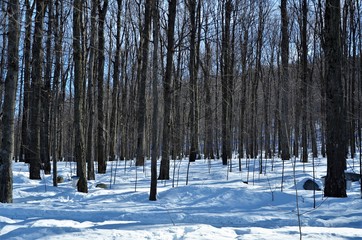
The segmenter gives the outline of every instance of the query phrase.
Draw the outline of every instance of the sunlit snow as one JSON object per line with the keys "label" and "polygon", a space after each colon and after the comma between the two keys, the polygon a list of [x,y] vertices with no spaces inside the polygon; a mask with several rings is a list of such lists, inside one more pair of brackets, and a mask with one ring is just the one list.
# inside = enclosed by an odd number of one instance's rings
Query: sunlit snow
{"label": "sunlit snow", "polygon": [[[238,160],[234,158],[231,172],[221,164],[221,160],[201,160],[191,163],[190,169],[189,183],[186,187],[187,160],[171,161],[171,181],[158,181],[158,200],[154,202],[148,200],[150,181],[150,160],[146,161],[146,166],[136,168],[133,161],[108,162],[108,172],[104,175],[96,174],[96,181],[88,181],[89,193],[78,193],[72,185],[71,177],[75,174],[75,163],[58,162],[59,175],[63,176],[65,181],[57,187],[52,187],[52,175],[43,175],[43,180],[28,180],[28,165],[21,163],[13,163],[14,179],[14,204],[0,204],[0,239],[92,239],[217,239],[299,239],[298,209],[296,207],[296,191],[297,189],[302,239],[362,239],[362,202],[359,182],[353,182],[347,193],[348,197],[343,199],[325,198],[322,191],[316,191],[314,208],[313,191],[303,190],[303,183],[308,179],[313,179],[312,159],[304,165],[297,160],[286,161],[284,181],[282,185],[282,164],[280,159],[263,159],[263,173],[259,174],[259,159],[246,161],[242,159],[242,172],[238,171]],[[323,188],[321,178],[326,172],[326,159],[315,159],[315,181]],[[349,171],[359,172],[358,161],[348,160]],[[97,188],[98,183],[107,184],[107,189]],[[292,169],[296,161],[295,175]]]}

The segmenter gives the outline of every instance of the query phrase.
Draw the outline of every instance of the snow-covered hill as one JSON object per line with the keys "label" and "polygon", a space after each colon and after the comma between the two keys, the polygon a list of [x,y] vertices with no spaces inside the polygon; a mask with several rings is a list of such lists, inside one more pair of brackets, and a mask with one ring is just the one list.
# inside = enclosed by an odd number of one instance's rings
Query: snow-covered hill
{"label": "snow-covered hill", "polygon": [[[303,239],[362,239],[362,200],[359,193],[360,187],[359,182],[353,182],[347,193],[349,198],[342,199],[324,198],[322,190],[316,192],[314,209],[313,191],[303,190],[303,183],[308,179],[313,179],[312,163],[301,164],[297,159],[294,175],[293,168],[294,160],[285,162],[285,174],[282,188],[282,163],[279,159],[263,161],[263,173],[259,174],[259,160],[250,160],[248,169],[245,160],[242,161],[242,172],[238,172],[238,160],[234,159],[232,172],[228,172],[226,167],[221,165],[221,160],[198,160],[190,166],[189,185],[185,185],[186,180],[187,160],[171,161],[171,174],[174,180],[158,181],[158,200],[154,202],[148,200],[150,181],[150,161],[146,162],[145,168],[137,167],[137,173],[133,161],[108,162],[108,174],[96,176],[96,181],[89,181],[89,194],[78,193],[72,184],[71,177],[75,173],[74,163],[62,162],[58,164],[59,174],[66,180],[57,187],[52,187],[52,176],[43,176],[43,181],[28,180],[28,166],[23,163],[13,163],[14,178],[14,204],[0,204],[0,239],[116,239],[269,239],[299,239],[298,209],[296,204],[298,199],[301,230]],[[326,159],[315,159],[316,181],[323,188],[321,178],[326,173]],[[354,164],[356,173],[359,168],[356,161],[349,160],[350,169]],[[107,185],[106,189],[95,187],[99,182]]]}

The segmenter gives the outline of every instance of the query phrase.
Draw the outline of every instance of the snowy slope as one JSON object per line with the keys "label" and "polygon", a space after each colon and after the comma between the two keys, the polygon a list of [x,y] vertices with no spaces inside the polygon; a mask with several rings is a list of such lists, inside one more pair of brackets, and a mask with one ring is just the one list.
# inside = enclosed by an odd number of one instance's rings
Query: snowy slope
{"label": "snowy slope", "polygon": [[[185,185],[186,180],[187,160],[171,161],[171,176],[175,172],[174,181],[158,181],[158,201],[152,202],[148,200],[150,180],[150,161],[146,162],[145,168],[137,167],[137,173],[133,161],[121,161],[108,164],[108,174],[96,176],[96,181],[89,181],[89,194],[78,193],[72,185],[71,176],[75,173],[74,164],[63,162],[58,164],[59,172],[66,180],[57,187],[52,187],[52,176],[43,176],[43,181],[28,180],[28,166],[23,163],[14,163],[14,204],[0,204],[0,239],[175,239],[299,239],[298,211],[296,205],[298,199],[302,235],[303,239],[362,239],[362,202],[359,191],[361,185],[354,181],[348,191],[348,198],[343,199],[323,198],[323,191],[317,191],[315,199],[316,208],[313,208],[314,202],[313,191],[303,190],[302,185],[308,179],[313,178],[312,163],[301,164],[297,160],[294,179],[293,161],[285,162],[285,173],[283,187],[281,183],[282,165],[281,161],[276,159],[263,162],[263,173],[259,175],[259,160],[250,160],[248,169],[243,159],[242,173],[238,172],[238,160],[234,159],[232,172],[227,172],[227,168],[221,165],[221,160],[198,160],[190,166],[189,185]],[[326,159],[315,159],[316,181],[322,186],[320,177],[326,174]],[[109,188],[103,189],[95,186],[99,183],[105,183]],[[349,161],[349,165],[359,169],[356,162]]]}

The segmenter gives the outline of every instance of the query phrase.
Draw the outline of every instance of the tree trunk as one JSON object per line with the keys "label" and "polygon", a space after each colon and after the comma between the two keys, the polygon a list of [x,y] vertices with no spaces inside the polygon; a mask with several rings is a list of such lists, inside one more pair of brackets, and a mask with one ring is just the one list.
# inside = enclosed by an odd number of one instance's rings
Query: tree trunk
{"label": "tree trunk", "polygon": [[301,77],[302,111],[302,155],[301,162],[308,162],[308,153],[307,136],[307,132],[308,102],[307,97],[308,99],[308,57],[307,34],[307,25],[308,9],[307,0],[303,0],[302,7],[302,15],[301,38],[301,49],[302,47],[301,62],[302,68],[301,73]]}
{"label": "tree trunk", "polygon": [[13,193],[12,189],[13,185],[12,167],[14,136],[14,120],[16,97],[17,84],[18,80],[19,56],[19,44],[20,26],[19,22],[20,14],[19,4],[18,0],[11,0],[8,4],[8,37],[9,41],[8,46],[8,64],[7,73],[5,81],[5,88],[2,126],[2,140],[0,152],[0,202],[5,203],[13,203]]}
{"label": "tree trunk", "polygon": [[24,82],[23,109],[21,137],[22,141],[20,152],[20,157],[21,161],[29,163],[29,159],[25,158],[30,154],[26,151],[30,148],[28,146],[30,139],[29,118],[30,104],[30,88],[31,66],[31,53],[30,55],[31,47],[31,24],[33,11],[33,7],[30,6],[29,0],[25,1],[26,8],[25,25],[24,50]]}
{"label": "tree trunk", "polygon": [[95,111],[94,104],[94,95],[95,75],[96,77],[95,70],[97,65],[95,60],[96,56],[96,50],[97,27],[96,23],[98,2],[97,0],[91,2],[91,9],[90,44],[89,54],[88,75],[87,97],[88,111],[88,117],[87,140],[86,156],[87,166],[87,180],[95,180],[94,161],[95,157],[94,150],[95,145],[94,140],[95,131],[94,120]]}
{"label": "tree trunk", "polygon": [[105,46],[104,33],[104,29],[105,17],[107,12],[108,4],[108,0],[104,0],[102,8],[100,1],[98,3],[99,18],[98,35],[98,100],[97,104],[98,110],[98,123],[97,150],[98,169],[98,173],[102,174],[106,173],[106,154],[105,150],[106,148],[105,143],[106,139],[105,134],[104,106],[104,86],[103,88],[104,82],[104,67],[105,57],[104,50]]}
{"label": "tree trunk", "polygon": [[214,159],[213,134],[213,115],[212,111],[211,90],[211,86],[210,88],[211,82],[210,72],[211,66],[211,56],[212,58],[210,44],[207,39],[208,29],[206,24],[205,29],[205,46],[206,50],[205,59],[204,80],[205,96],[205,144],[204,149],[205,147],[204,155],[205,153],[205,159]]}
{"label": "tree trunk", "polygon": [[239,159],[243,158],[244,156],[244,137],[246,130],[244,124],[245,120],[246,100],[247,77],[247,63],[248,49],[249,35],[249,31],[248,26],[243,26],[243,37],[241,43],[241,63],[242,73],[241,77],[242,85],[240,101],[240,107],[239,128]]}
{"label": "tree trunk", "polygon": [[59,150],[61,145],[59,140],[59,136],[61,135],[59,126],[60,114],[60,97],[59,90],[60,90],[59,86],[61,70],[62,46],[63,37],[61,21],[60,17],[62,9],[59,5],[60,5],[60,0],[56,0],[55,5],[56,6],[55,13],[55,36],[54,34],[55,40],[55,61],[53,91],[54,98],[52,110],[52,149],[53,171],[53,186],[58,186],[57,177],[57,162],[60,157]]}
{"label": "tree trunk", "polygon": [[356,64],[357,52],[356,54],[357,49],[357,45],[356,26],[357,26],[355,18],[355,10],[354,1],[349,0],[350,8],[350,35],[351,47],[350,51],[353,56],[350,56],[351,60],[350,67],[350,92],[349,97],[351,118],[350,129],[350,151],[352,160],[355,156],[356,150],[356,122],[357,118],[356,107],[356,98],[355,94],[356,90],[356,71],[357,67]]}
{"label": "tree trunk", "polygon": [[43,35],[43,23],[45,11],[46,6],[44,1],[40,0],[36,0],[36,11],[34,32],[34,36],[32,52],[32,71],[31,76],[32,82],[31,87],[32,101],[30,112],[30,138],[29,147],[32,151],[29,151],[30,170],[30,179],[41,179],[40,174],[41,164],[40,141],[40,136],[41,104],[42,75],[43,57],[42,43]]}
{"label": "tree trunk", "polygon": [[153,102],[152,125],[152,132],[151,163],[151,176],[150,191],[149,200],[153,201],[157,200],[157,163],[158,149],[157,145],[158,123],[158,54],[159,32],[159,19],[158,4],[158,0],[153,0],[152,8],[153,22],[153,41],[154,45],[153,52],[153,56],[152,63],[153,61],[152,84]]}
{"label": "tree trunk", "polygon": [[145,5],[145,10],[144,27],[141,35],[142,35],[141,42],[142,40],[142,58],[141,77],[139,82],[138,91],[138,103],[137,124],[138,122],[137,129],[137,146],[136,155],[137,153],[136,162],[136,166],[144,166],[144,143],[145,125],[146,103],[146,87],[148,64],[149,42],[150,29],[151,19],[151,10],[152,0],[146,0]]}
{"label": "tree trunk", "polygon": [[288,84],[289,78],[288,68],[289,54],[289,38],[288,27],[289,19],[287,11],[287,0],[281,0],[281,15],[282,23],[281,32],[282,36],[281,43],[281,60],[282,64],[281,77],[282,84],[281,85],[282,97],[281,95],[282,100],[281,105],[281,134],[280,138],[281,144],[281,156],[282,160],[290,160],[289,141],[289,133],[288,104],[289,82]]}
{"label": "tree trunk", "polygon": [[190,47],[189,64],[190,86],[190,136],[191,144],[190,148],[189,161],[192,162],[196,161],[198,150],[198,136],[197,129],[198,131],[197,97],[197,68],[196,64],[197,58],[196,60],[197,55],[196,38],[197,29],[196,20],[196,6],[197,0],[189,0],[187,4],[188,4],[188,8],[190,17]]}
{"label": "tree trunk", "polygon": [[346,197],[346,184],[344,174],[344,168],[346,160],[346,151],[345,120],[346,112],[344,107],[341,71],[341,54],[340,31],[340,0],[327,0],[326,3],[324,36],[324,48],[326,64],[325,74],[326,76],[326,104],[327,124],[326,128],[327,136],[327,176],[326,176],[324,193],[326,197]]}
{"label": "tree trunk", "polygon": [[84,98],[83,94],[84,94],[83,62],[81,50],[81,30],[82,26],[81,22],[82,16],[82,10],[83,8],[81,0],[74,0],[73,19],[73,44],[74,66],[74,115],[75,137],[75,160],[80,164],[76,165],[81,169],[77,170],[79,179],[77,186],[78,191],[86,193],[88,192],[87,180],[86,175],[86,163],[84,147],[84,142],[83,121],[84,115],[83,110]]}
{"label": "tree trunk", "polygon": [[128,42],[128,40],[125,41],[126,49],[123,57],[121,63],[122,71],[124,75],[124,80],[122,77],[121,82],[123,83],[121,87],[122,95],[121,104],[121,109],[120,114],[121,112],[120,118],[121,138],[122,146],[121,144],[120,158],[121,160],[125,160],[127,156],[127,126],[126,128],[127,120],[127,105],[128,85],[128,77],[126,74],[126,61],[128,57],[128,53],[127,48],[129,47]]}
{"label": "tree trunk", "polygon": [[[182,141],[184,134],[182,130],[182,126],[181,123],[182,119],[181,114],[182,114],[181,110],[182,78],[181,71],[182,57],[183,53],[181,50],[182,46],[180,44],[178,47],[177,65],[177,69],[175,71],[176,73],[174,79],[174,90],[175,88],[173,103],[174,114],[173,116],[174,120],[173,125],[172,148],[172,159],[182,159],[182,146],[181,148]],[[184,38],[185,30],[183,26],[179,35],[179,38]]]}
{"label": "tree trunk", "polygon": [[174,33],[176,13],[176,9],[177,1],[175,0],[170,0],[169,3],[168,16],[167,41],[166,71],[165,73],[163,85],[164,85],[164,115],[163,128],[162,151],[162,156],[159,176],[158,179],[163,180],[169,180],[169,169],[170,165],[169,152],[170,127],[171,101],[171,89],[172,67],[172,63],[174,44]]}
{"label": "tree trunk", "polygon": [[222,65],[221,63],[222,71],[221,79],[222,83],[222,161],[223,165],[227,165],[227,159],[233,157],[230,155],[231,151],[231,128],[230,124],[231,122],[230,115],[231,117],[230,108],[231,104],[231,99],[229,95],[231,95],[232,86],[230,85],[231,81],[230,80],[232,77],[230,57],[231,53],[230,44],[230,27],[232,8],[232,2],[229,0],[225,3],[225,20],[222,33],[222,59],[221,57]]}
{"label": "tree trunk", "polygon": [[114,64],[113,86],[112,99],[112,105],[110,123],[110,129],[109,150],[110,160],[116,160],[115,145],[116,147],[117,125],[118,121],[117,117],[118,107],[119,85],[120,66],[121,48],[121,26],[122,0],[117,0],[118,11],[117,12],[117,24],[116,47],[116,54]]}
{"label": "tree trunk", "polygon": [[54,21],[53,8],[53,0],[47,0],[48,8],[48,24],[46,46],[46,61],[44,81],[43,87],[41,93],[41,123],[42,121],[41,128],[41,157],[42,163],[44,167],[44,174],[50,174],[51,169],[50,156],[50,133],[49,135],[50,128],[49,123],[50,125],[50,113],[51,95],[52,67],[53,69],[52,54],[53,56],[52,47],[53,21]]}

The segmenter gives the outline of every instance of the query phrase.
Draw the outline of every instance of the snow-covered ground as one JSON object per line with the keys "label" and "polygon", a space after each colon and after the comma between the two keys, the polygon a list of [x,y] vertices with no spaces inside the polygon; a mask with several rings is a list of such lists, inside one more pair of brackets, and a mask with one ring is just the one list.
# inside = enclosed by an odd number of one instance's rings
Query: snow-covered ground
{"label": "snow-covered ground", "polygon": [[[242,160],[242,172],[238,172],[238,160],[234,159],[232,172],[228,172],[226,167],[221,165],[221,160],[198,160],[190,165],[189,183],[186,187],[187,160],[171,161],[171,181],[158,181],[158,200],[153,202],[148,200],[150,181],[150,161],[146,162],[145,168],[140,167],[136,168],[133,161],[108,162],[108,174],[96,176],[96,181],[89,181],[89,194],[78,193],[72,185],[71,176],[75,173],[74,163],[62,162],[58,164],[59,174],[66,180],[57,187],[52,187],[52,176],[43,176],[43,181],[28,180],[28,166],[23,163],[14,163],[14,204],[0,204],[0,239],[93,239],[218,239],[299,239],[298,215],[300,219],[301,229],[303,239],[362,239],[362,200],[359,192],[360,186],[359,182],[353,182],[347,193],[349,198],[340,199],[323,197],[323,191],[316,191],[314,207],[313,191],[303,190],[303,183],[308,179],[313,178],[312,163],[303,164],[297,161],[294,174],[292,161],[285,162],[284,181],[282,187],[282,162],[277,159],[263,162],[263,173],[259,175],[259,160],[249,160],[249,175],[246,166],[246,160]],[[321,178],[326,172],[326,159],[315,159],[316,180],[322,188]],[[355,171],[359,173],[357,161],[348,160],[350,168],[355,164]],[[107,189],[96,187],[98,183],[107,184]]]}

